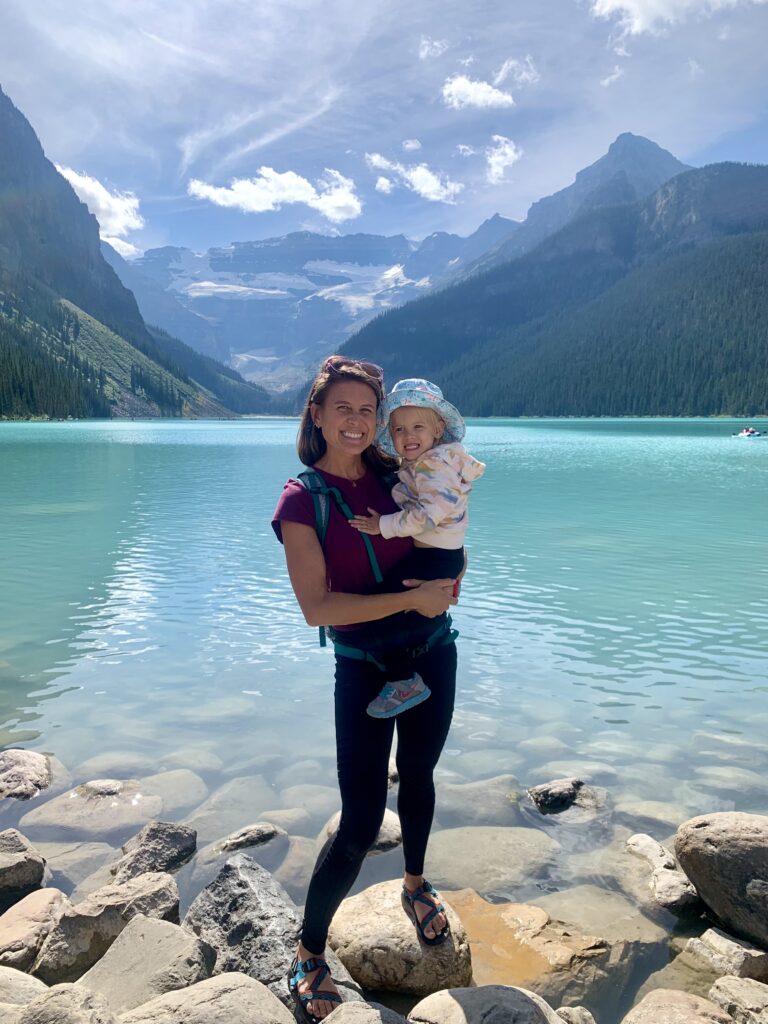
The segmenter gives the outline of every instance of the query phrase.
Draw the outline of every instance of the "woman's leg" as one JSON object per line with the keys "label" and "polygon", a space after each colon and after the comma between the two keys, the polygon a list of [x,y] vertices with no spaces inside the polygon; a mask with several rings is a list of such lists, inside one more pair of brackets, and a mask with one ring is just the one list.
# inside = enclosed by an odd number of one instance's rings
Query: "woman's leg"
{"label": "woman's leg", "polygon": [[338,832],[324,847],[318,858],[308,891],[301,939],[304,947],[316,954],[321,954],[325,946],[328,928],[333,915],[353,884],[366,854],[375,840],[382,822],[387,798],[389,757],[392,743],[394,720],[375,720],[366,713],[367,704],[377,695],[382,683],[382,674],[373,664],[337,656],[336,668],[335,708],[338,776],[342,803],[342,813]]}

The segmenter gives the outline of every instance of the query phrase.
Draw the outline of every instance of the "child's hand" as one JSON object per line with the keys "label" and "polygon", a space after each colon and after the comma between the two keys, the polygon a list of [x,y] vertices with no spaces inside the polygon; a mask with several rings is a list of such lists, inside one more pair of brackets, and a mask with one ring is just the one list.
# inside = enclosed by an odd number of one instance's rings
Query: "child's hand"
{"label": "child's hand", "polygon": [[368,511],[371,515],[367,516],[358,515],[349,521],[352,526],[359,531],[371,535],[380,535],[380,530],[379,523],[381,515],[369,506]]}

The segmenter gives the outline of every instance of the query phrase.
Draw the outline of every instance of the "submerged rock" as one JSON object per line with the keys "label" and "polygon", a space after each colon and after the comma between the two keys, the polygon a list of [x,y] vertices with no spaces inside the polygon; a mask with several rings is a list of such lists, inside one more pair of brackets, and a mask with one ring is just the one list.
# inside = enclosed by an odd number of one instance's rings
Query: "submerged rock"
{"label": "submerged rock", "polygon": [[70,894],[82,882],[96,871],[118,858],[118,851],[107,843],[70,841],[68,842],[38,842],[36,847],[46,862],[46,884],[52,885]]}
{"label": "submerged rock", "polygon": [[40,836],[58,839],[62,836],[101,840],[119,839],[154,818],[160,817],[162,802],[160,796],[145,794],[137,780],[100,779],[91,781],[65,792],[28,812],[22,818],[20,824],[25,828],[34,829]]}
{"label": "submerged rock", "polygon": [[471,888],[480,893],[504,893],[532,879],[544,877],[553,863],[558,844],[546,833],[536,828],[475,826],[438,830],[430,835],[427,854],[427,873],[430,880],[436,887],[447,889]]}
{"label": "submerged rock", "polygon": [[413,1024],[562,1024],[562,1020],[548,1004],[536,994],[517,987],[498,985],[491,985],[474,988],[447,989],[431,995],[420,1001],[410,1012],[408,1019]]}
{"label": "submerged rock", "polygon": [[675,851],[681,866],[703,900],[725,926],[726,930],[768,949],[768,816],[735,812],[721,812],[693,818],[681,825],[675,838]]}
{"label": "submerged rock", "polygon": [[264,807],[275,806],[275,793],[261,775],[233,778],[213,793],[184,819],[184,823],[197,831],[199,843],[211,843],[241,828],[244,822],[253,821]]}
{"label": "submerged rock", "polygon": [[472,964],[467,936],[461,921],[447,900],[443,900],[451,927],[451,937],[439,946],[429,947],[420,942],[413,922],[405,913],[401,899],[402,883],[387,880],[344,900],[334,916],[329,935],[329,944],[357,983],[366,989],[425,995],[447,987],[462,987],[469,984],[472,978]]}
{"label": "submerged rock", "polygon": [[436,814],[442,824],[476,826],[511,826],[521,824],[522,818],[519,808],[521,789],[520,783],[514,775],[506,774],[476,782],[462,783],[439,782],[436,788]]}

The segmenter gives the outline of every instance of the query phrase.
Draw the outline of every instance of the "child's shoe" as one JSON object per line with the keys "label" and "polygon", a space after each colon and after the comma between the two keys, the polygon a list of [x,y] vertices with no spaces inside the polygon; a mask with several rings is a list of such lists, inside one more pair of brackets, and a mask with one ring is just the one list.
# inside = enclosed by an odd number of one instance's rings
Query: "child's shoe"
{"label": "child's shoe", "polygon": [[367,713],[374,718],[390,718],[419,704],[429,698],[431,691],[417,672],[409,679],[388,682],[379,694],[367,707]]}

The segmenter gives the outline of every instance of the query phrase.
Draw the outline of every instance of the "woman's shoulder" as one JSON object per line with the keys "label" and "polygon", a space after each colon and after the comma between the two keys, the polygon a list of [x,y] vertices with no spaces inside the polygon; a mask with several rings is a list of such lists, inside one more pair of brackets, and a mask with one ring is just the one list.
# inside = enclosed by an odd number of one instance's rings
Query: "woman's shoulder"
{"label": "woman's shoulder", "polygon": [[315,516],[313,498],[306,486],[299,480],[295,478],[289,478],[284,485],[277,504],[272,520],[272,525],[278,539],[282,541],[282,532],[280,528],[280,523],[285,521],[294,522],[315,527]]}

